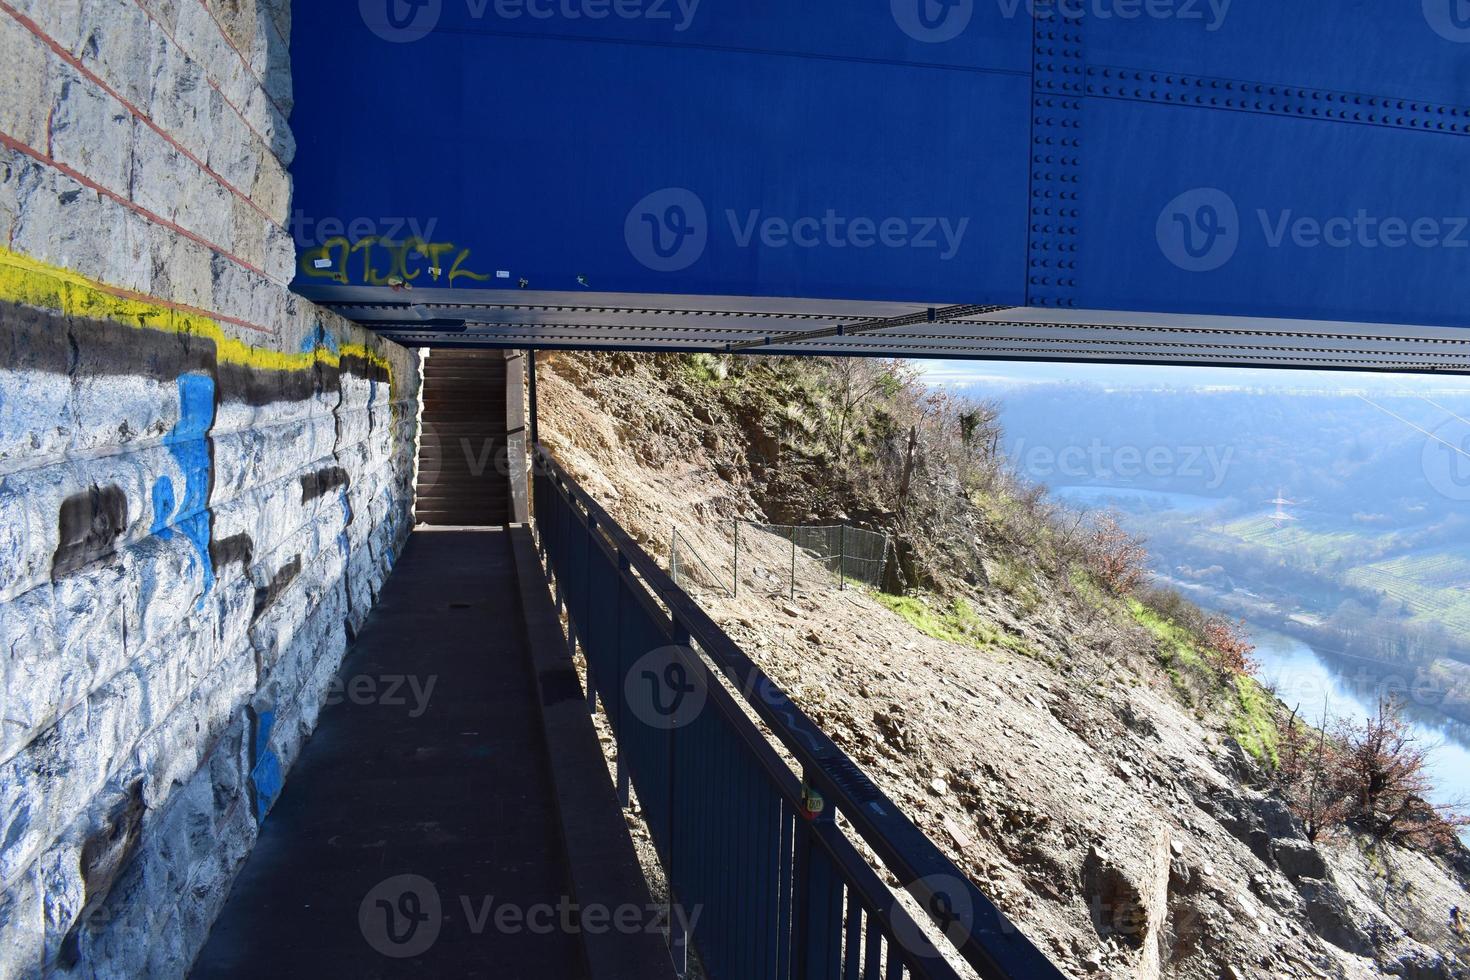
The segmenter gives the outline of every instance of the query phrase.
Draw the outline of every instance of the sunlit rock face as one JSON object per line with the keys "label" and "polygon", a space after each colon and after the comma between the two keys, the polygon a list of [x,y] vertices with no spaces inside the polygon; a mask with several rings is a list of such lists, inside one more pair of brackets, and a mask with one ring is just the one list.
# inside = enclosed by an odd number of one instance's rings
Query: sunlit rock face
{"label": "sunlit rock face", "polygon": [[368,614],[409,530],[418,361],[288,292],[296,261],[289,231],[289,3],[280,0],[83,3],[78,0],[22,0],[0,14],[0,266],[0,975],[175,976],[186,972],[315,720],[350,634]]}

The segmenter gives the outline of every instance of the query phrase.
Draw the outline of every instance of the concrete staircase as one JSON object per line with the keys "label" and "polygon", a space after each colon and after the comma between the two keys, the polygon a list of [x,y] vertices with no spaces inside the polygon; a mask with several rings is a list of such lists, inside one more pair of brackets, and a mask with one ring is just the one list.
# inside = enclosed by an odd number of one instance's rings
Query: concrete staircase
{"label": "concrete staircase", "polygon": [[[424,403],[419,451],[415,509],[417,523],[441,526],[503,526],[515,520],[510,474],[512,470],[511,430],[520,428],[519,360],[509,360],[504,351],[438,350],[425,361],[423,395]],[[508,405],[508,389],[513,389],[515,406]],[[518,382],[508,386],[508,375]]]}

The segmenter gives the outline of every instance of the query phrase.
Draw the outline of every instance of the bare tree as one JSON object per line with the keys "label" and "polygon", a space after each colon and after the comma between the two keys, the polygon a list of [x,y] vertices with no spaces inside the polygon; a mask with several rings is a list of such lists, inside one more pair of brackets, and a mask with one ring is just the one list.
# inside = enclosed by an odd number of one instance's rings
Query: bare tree
{"label": "bare tree", "polygon": [[1253,675],[1258,665],[1254,658],[1255,645],[1250,642],[1244,623],[1216,617],[1207,620],[1203,631],[1206,642],[1220,664],[1234,674]]}
{"label": "bare tree", "polygon": [[1455,838],[1457,829],[1470,824],[1461,807],[1438,807],[1426,801],[1432,787],[1427,754],[1403,716],[1403,705],[1395,699],[1385,699],[1379,703],[1377,714],[1358,726],[1343,725],[1343,777],[1347,783],[1350,803],[1349,820],[1376,840],[1431,850],[1448,846]]}
{"label": "bare tree", "polygon": [[1324,704],[1322,725],[1314,730],[1298,722],[1295,708],[1281,731],[1278,767],[1275,774],[1276,783],[1289,808],[1301,821],[1308,839],[1314,843],[1330,837],[1346,823],[1349,809],[1348,793],[1341,771],[1341,747],[1328,736],[1329,718]]}
{"label": "bare tree", "polygon": [[828,363],[834,399],[830,429],[831,449],[840,466],[847,470],[849,442],[867,404],[878,395],[891,397],[904,386],[905,380],[901,375],[902,366],[896,362],[851,357],[831,359]]}
{"label": "bare tree", "polygon": [[1086,549],[1088,564],[1103,586],[1116,595],[1130,595],[1145,578],[1148,555],[1143,539],[1124,530],[1114,515],[1105,512],[1095,519],[1093,532]]}

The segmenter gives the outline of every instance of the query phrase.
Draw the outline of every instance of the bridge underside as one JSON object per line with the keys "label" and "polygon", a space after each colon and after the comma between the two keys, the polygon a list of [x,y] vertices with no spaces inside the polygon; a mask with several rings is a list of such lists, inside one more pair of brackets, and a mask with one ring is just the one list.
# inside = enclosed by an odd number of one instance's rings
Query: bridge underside
{"label": "bridge underside", "polygon": [[303,295],[392,340],[410,347],[595,350],[691,352],[1149,364],[1462,374],[1470,372],[1470,331],[1447,327],[1165,313],[1131,313],[974,305],[958,306],[827,300],[519,290],[409,289],[363,286],[304,287]]}

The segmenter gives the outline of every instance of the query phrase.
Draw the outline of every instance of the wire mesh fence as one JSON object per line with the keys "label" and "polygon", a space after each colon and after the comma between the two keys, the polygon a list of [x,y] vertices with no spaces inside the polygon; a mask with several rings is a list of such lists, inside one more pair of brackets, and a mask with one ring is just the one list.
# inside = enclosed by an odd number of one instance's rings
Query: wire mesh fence
{"label": "wire mesh fence", "polygon": [[723,566],[717,572],[701,554],[697,545],[688,535],[681,533],[676,527],[672,536],[669,567],[671,579],[691,596],[713,593],[733,598],[735,591],[734,565],[728,561],[714,563]]}
{"label": "wire mesh fence", "polygon": [[844,524],[810,526],[770,524],[743,520],[733,522],[729,532],[716,544],[705,534],[698,539],[675,528],[672,541],[670,567],[674,581],[691,594],[714,593],[736,598],[743,589],[763,594],[796,596],[798,592],[844,589],[855,583],[880,588],[890,550],[889,535]]}

